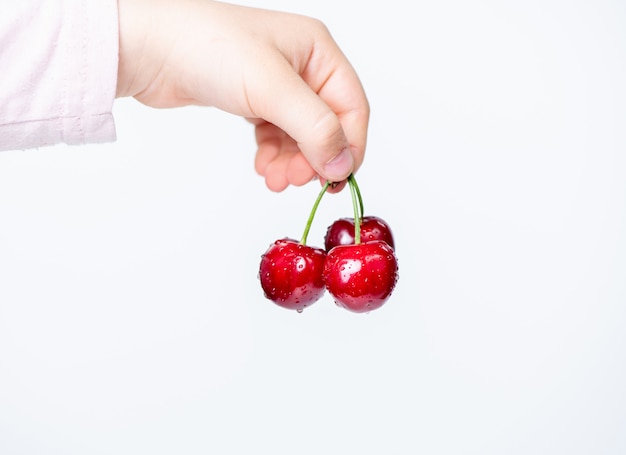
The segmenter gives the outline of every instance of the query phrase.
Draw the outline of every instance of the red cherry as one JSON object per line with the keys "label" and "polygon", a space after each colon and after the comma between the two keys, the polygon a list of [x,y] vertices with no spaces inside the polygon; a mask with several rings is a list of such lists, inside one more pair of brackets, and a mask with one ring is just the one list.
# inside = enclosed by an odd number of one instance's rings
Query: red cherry
{"label": "red cherry", "polygon": [[[341,218],[332,223],[328,228],[325,237],[325,248],[327,252],[335,246],[340,245],[347,245],[355,243],[355,222],[354,218]],[[378,217],[374,216],[366,216],[362,218],[360,232],[361,242],[369,242],[375,240],[382,240],[389,244],[395,250],[394,240],[390,226],[385,221]]]}
{"label": "red cherry", "polygon": [[393,248],[386,242],[379,240],[369,242],[349,245],[339,245],[331,249],[327,254],[323,272],[323,276],[327,289],[334,298],[336,304],[350,311],[358,313],[368,312],[380,308],[392,294],[398,279],[398,264]]}
{"label": "red cherry", "polygon": [[322,275],[326,254],[323,249],[305,245],[293,239],[285,238],[274,242],[262,256],[259,272],[259,278],[266,297],[281,307],[302,312],[305,307],[309,306],[319,300],[325,292],[325,288]]}

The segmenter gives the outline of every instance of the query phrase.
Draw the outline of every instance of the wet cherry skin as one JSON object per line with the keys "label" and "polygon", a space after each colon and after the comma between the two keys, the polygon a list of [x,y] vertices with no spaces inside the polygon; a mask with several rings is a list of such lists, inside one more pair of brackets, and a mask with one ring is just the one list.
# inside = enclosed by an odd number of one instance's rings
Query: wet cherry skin
{"label": "wet cherry skin", "polygon": [[[354,244],[355,224],[354,218],[340,218],[335,221],[328,227],[324,238],[326,252],[330,251],[334,246]],[[361,238],[361,242],[369,242],[373,240],[382,240],[389,244],[395,250],[393,235],[389,224],[379,217],[373,216],[366,216],[362,218],[360,232]]]}
{"label": "wet cherry skin", "polygon": [[296,240],[288,238],[284,238],[274,241],[262,256],[259,269],[259,278],[266,297],[282,307],[300,312],[306,307],[311,305],[321,298],[326,290],[322,275],[326,256],[326,252],[322,249],[302,244]]}
{"label": "wet cherry skin", "polygon": [[332,248],[327,254],[323,272],[323,278],[327,289],[334,299],[337,305],[355,313],[366,313],[379,308],[390,298],[398,280],[398,262],[393,249],[387,242],[380,240],[375,240],[354,245],[339,245]]}

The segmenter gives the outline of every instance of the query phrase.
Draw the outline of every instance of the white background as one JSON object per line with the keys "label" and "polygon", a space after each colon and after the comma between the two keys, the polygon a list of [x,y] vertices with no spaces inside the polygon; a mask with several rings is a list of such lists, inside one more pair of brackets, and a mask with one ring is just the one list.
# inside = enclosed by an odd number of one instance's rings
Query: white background
{"label": "white background", "polygon": [[[278,237],[300,237],[320,185],[316,183],[272,194],[252,169],[255,149],[252,127],[243,120],[213,109],[152,110],[130,99],[115,102],[118,141],[112,144],[0,153],[0,452],[4,455],[251,454],[626,454],[626,5],[619,1],[460,1],[400,2],[320,1],[305,3],[270,0],[247,4],[316,16],[325,22],[361,76],[372,106],[367,158],[357,176],[368,213],[388,220],[395,233],[401,278],[391,300],[378,311],[358,316],[336,307],[328,295],[302,314],[285,310],[264,299],[256,276],[261,253]],[[348,192],[323,198],[308,241],[319,246],[328,223],[352,212]]]}

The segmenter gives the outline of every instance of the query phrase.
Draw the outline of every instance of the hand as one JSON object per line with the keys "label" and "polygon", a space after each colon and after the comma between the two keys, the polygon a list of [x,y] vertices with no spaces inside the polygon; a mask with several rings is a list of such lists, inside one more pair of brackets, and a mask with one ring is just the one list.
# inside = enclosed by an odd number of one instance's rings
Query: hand
{"label": "hand", "polygon": [[335,190],[341,189],[348,175],[358,169],[364,157],[369,116],[369,105],[358,76],[323,24],[316,19],[293,14],[233,5],[210,0],[118,0],[120,23],[120,49],[117,97],[132,96],[144,104],[155,107],[174,107],[193,104],[215,107],[250,120],[255,126],[258,147],[255,163],[256,172],[265,177],[266,184],[272,191],[283,191],[289,184],[302,185],[318,176],[323,181],[342,182]]}

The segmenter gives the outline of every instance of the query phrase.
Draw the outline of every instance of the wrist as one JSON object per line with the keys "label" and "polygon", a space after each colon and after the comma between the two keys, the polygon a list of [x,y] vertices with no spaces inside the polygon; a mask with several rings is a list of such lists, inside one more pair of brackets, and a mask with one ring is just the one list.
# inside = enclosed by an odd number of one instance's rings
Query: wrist
{"label": "wrist", "polygon": [[142,90],[143,76],[147,71],[140,69],[146,64],[145,53],[147,49],[147,42],[145,32],[148,20],[146,9],[141,7],[143,2],[139,0],[118,0],[118,26],[119,34],[118,65],[116,98],[134,96]]}

